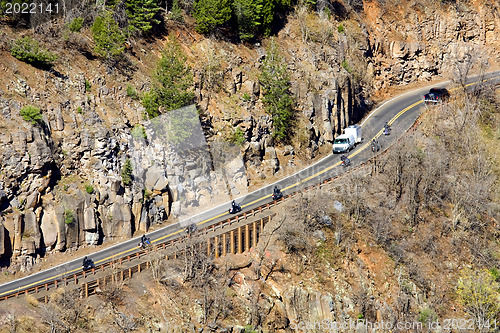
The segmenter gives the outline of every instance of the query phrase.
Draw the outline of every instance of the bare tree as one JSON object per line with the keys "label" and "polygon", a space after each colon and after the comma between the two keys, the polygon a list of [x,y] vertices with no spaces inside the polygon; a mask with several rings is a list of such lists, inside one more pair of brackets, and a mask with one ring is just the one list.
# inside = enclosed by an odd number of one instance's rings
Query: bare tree
{"label": "bare tree", "polygon": [[452,61],[452,81],[460,85],[464,94],[466,90],[467,80],[472,70],[478,62],[482,63],[481,58],[483,58],[481,55],[481,51],[477,45],[473,45],[466,43],[468,44],[459,44],[455,51],[455,55]]}

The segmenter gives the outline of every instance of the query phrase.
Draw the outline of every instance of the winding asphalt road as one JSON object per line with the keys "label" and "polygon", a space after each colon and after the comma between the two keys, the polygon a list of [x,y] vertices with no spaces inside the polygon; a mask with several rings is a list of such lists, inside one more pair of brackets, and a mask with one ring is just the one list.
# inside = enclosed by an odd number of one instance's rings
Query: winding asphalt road
{"label": "winding asphalt road", "polygon": [[[350,153],[349,157],[353,166],[359,165],[373,156],[370,147],[370,143],[373,138],[377,138],[384,149],[388,147],[413,125],[423,109],[422,96],[429,90],[430,86],[409,92],[387,101],[374,111],[361,123],[364,141],[360,144]],[[344,172],[340,164],[339,155],[330,154],[314,164],[292,175],[236,199],[240,203],[244,211],[250,210],[263,204],[271,202],[271,195],[275,185],[282,189],[284,194],[290,194],[305,187],[315,184]],[[226,220],[229,216],[227,210],[231,203],[225,203],[219,206],[153,232],[148,235],[153,243],[161,243],[178,237],[184,230],[186,226],[195,223],[199,226],[205,227]],[[81,270],[82,258],[56,266],[41,272],[0,285],[0,297],[52,281],[52,280],[73,274]],[[134,253],[138,250],[139,239],[135,238],[99,251],[89,256],[97,265]],[[488,83],[498,84],[500,80],[500,71],[489,73],[482,78]],[[382,131],[384,123],[388,121],[392,128],[391,136],[383,136]],[[474,87],[478,81],[478,77],[471,77],[468,85],[470,89]],[[447,87],[450,82],[444,82],[431,87]],[[459,89],[451,89],[452,93],[458,93]]]}

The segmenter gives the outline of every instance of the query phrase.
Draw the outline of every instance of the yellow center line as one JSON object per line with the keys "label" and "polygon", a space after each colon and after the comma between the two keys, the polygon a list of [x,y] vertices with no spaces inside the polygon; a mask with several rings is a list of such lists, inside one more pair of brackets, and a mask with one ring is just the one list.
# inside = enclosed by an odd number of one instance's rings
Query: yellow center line
{"label": "yellow center line", "polygon": [[[0,296],[29,288],[35,285],[38,285],[48,281],[54,280],[66,274],[71,274],[79,271],[81,268],[77,268],[70,271],[66,272],[20,287],[1,293]],[[327,172],[341,164],[340,161],[306,178],[284,188],[283,191],[291,189]],[[387,124],[391,125],[403,114],[414,107],[424,102],[420,100],[405,108],[395,115]],[[132,248],[110,256],[106,258],[96,261],[96,263],[104,262],[127,253],[139,249],[139,245]],[[371,140],[376,139],[382,135],[383,130],[380,130],[370,141],[366,143],[358,150],[349,156],[350,159],[355,156],[368,147],[371,141]],[[195,224],[202,225],[228,214],[228,212],[225,212]],[[156,243],[182,232],[184,230],[179,230],[152,241],[152,243]],[[242,206],[244,208],[256,203],[271,196],[271,194],[268,194]],[[478,83],[480,82],[473,82],[464,86],[467,87]],[[497,78],[493,77],[488,79],[485,79],[481,82],[492,80]],[[454,91],[460,89],[460,87],[450,89],[450,91]]]}

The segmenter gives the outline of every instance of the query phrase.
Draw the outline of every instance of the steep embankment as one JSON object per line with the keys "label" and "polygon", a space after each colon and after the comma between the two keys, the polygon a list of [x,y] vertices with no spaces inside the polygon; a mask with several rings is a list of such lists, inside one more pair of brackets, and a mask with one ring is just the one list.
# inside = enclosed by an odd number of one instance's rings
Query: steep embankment
{"label": "steep embankment", "polygon": [[[348,12],[342,5],[318,13],[300,6],[289,15],[287,22],[276,37],[292,81],[291,90],[296,102],[296,129],[290,145],[282,146],[273,140],[271,117],[263,112],[261,87],[258,80],[268,41],[252,45],[238,44],[206,38],[196,33],[189,18],[184,25],[168,22],[165,29],[176,36],[193,69],[196,101],[201,111],[201,126],[210,145],[201,137],[195,150],[176,150],[166,143],[151,123],[143,120],[144,109],[137,97],[150,89],[153,69],[168,36],[157,36],[151,41],[138,40],[129,42],[124,61],[114,68],[93,55],[91,35],[87,25],[80,33],[68,33],[61,21],[38,27],[34,36],[59,56],[52,70],[37,69],[12,57],[9,52],[9,44],[19,36],[19,31],[2,26],[0,66],[3,72],[0,88],[2,142],[0,184],[1,217],[0,250],[5,266],[12,262],[11,272],[27,268],[52,251],[62,251],[133,235],[171,218],[227,200],[274,175],[278,176],[303,164],[329,148],[329,143],[345,126],[362,118],[372,104],[368,98],[395,85],[428,80],[437,75],[450,73],[468,51],[488,56],[498,54],[498,18],[494,13],[497,5],[487,1],[479,4],[459,5],[367,3],[363,13]],[[24,106],[33,104],[42,110],[43,123],[36,126],[22,120],[19,113]],[[121,175],[128,158],[132,161],[134,182],[130,187],[123,184]],[[130,130],[141,123],[146,131],[133,135]],[[241,147],[227,148],[227,141],[240,143]]]}

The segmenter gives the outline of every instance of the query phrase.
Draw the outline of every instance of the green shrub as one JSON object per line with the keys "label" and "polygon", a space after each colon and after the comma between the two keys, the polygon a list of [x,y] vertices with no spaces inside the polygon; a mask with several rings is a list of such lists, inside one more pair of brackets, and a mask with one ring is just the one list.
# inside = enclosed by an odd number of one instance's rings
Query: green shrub
{"label": "green shrub", "polygon": [[64,213],[64,218],[65,224],[69,225],[73,223],[74,221],[74,214],[72,210],[70,210],[66,209]]}
{"label": "green shrub", "polygon": [[169,19],[174,20],[172,21],[180,22],[180,23],[184,22],[184,17],[180,6],[178,0],[173,0],[172,5],[170,12]]}
{"label": "green shrub", "polygon": [[498,301],[500,298],[500,286],[495,277],[488,269],[475,270],[467,268],[462,270],[458,280],[456,289],[457,299],[460,305],[479,322],[485,323],[496,318],[500,312],[500,305]]}
{"label": "green shrub", "polygon": [[496,282],[500,282],[500,270],[495,267],[494,267],[489,270],[491,275],[493,276]]}
{"label": "green shrub", "polygon": [[147,135],[145,130],[143,126],[141,125],[137,125],[132,129],[131,134],[134,139],[141,139],[141,138],[145,140],[147,139]]}
{"label": "green shrub", "polygon": [[41,123],[43,118],[39,108],[37,108],[31,105],[27,105],[20,110],[20,114],[25,121],[29,122],[33,125],[38,124],[36,123]]}
{"label": "green shrub", "polygon": [[258,331],[254,329],[255,328],[251,325],[245,325],[244,328],[244,333],[257,333]]}
{"label": "green shrub", "polygon": [[82,17],[78,17],[74,19],[71,22],[68,26],[68,27],[71,32],[78,33],[80,32],[83,25],[84,20]]}
{"label": "green shrub", "polygon": [[345,29],[343,25],[341,24],[339,24],[338,27],[338,32],[340,33],[344,33],[345,31]]}
{"label": "green shrub", "polygon": [[425,324],[430,322],[434,322],[437,318],[437,315],[433,309],[429,308],[424,308],[419,311],[419,314],[417,320],[422,323]]}
{"label": "green shrub", "polygon": [[139,98],[139,96],[135,88],[131,85],[127,85],[127,89],[126,90],[127,96],[128,96],[134,100],[138,100]]}
{"label": "green shrub", "polygon": [[83,114],[83,112],[82,107],[77,107],[77,111],[79,114]]}
{"label": "green shrub", "polygon": [[230,137],[230,142],[231,142],[240,146],[241,146],[245,143],[245,139],[244,132],[238,127],[237,126],[235,130]]}
{"label": "green shrub", "polygon": [[348,61],[345,59],[344,59],[341,64],[341,65],[348,73],[352,73],[352,69],[349,65]]}
{"label": "green shrub", "polygon": [[121,173],[122,180],[125,186],[130,186],[132,183],[132,165],[131,160],[127,158],[122,168]]}
{"label": "green shrub", "polygon": [[94,191],[94,189],[92,185],[85,185],[85,189],[88,194],[92,194]]}
{"label": "green shrub", "polygon": [[92,87],[90,82],[86,79],[85,80],[85,89],[86,93],[90,93],[91,91],[91,87]]}
{"label": "green shrub", "polygon": [[251,97],[249,93],[248,92],[244,92],[242,96],[243,101],[246,101],[247,102],[251,100]]}
{"label": "green shrub", "polygon": [[53,53],[47,51],[40,48],[39,43],[35,40],[28,36],[27,36],[17,39],[11,47],[11,54],[17,59],[21,61],[25,62],[34,66],[43,67],[51,67],[53,63],[57,58]]}

